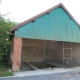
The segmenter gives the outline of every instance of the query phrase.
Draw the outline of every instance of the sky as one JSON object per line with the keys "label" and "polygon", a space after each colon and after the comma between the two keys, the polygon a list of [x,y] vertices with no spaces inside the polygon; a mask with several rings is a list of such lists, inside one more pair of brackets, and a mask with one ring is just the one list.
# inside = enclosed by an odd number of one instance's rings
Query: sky
{"label": "sky", "polygon": [[0,4],[0,12],[3,16],[4,15],[6,14],[5,18],[9,18],[13,21],[18,22],[22,22],[40,13],[60,3],[62,3],[64,5],[73,16],[77,21],[79,24],[80,22],[80,0],[2,0]]}

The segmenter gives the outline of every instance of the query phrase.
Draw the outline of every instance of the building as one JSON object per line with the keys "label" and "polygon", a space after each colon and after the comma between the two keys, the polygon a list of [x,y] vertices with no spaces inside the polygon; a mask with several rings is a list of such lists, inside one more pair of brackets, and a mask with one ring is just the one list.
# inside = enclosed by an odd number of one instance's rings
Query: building
{"label": "building", "polygon": [[79,24],[69,12],[64,6],[62,3],[59,4],[47,10],[42,13],[38,14],[38,15],[31,18],[23,22],[18,25],[13,27],[10,31],[11,41],[12,39],[12,46],[13,44],[11,55],[12,53],[12,70],[15,71],[20,71],[21,65],[23,62],[30,63],[38,63],[43,62],[44,64],[44,66],[46,66],[45,63],[51,64],[60,67],[71,67],[80,66],[80,26]]}

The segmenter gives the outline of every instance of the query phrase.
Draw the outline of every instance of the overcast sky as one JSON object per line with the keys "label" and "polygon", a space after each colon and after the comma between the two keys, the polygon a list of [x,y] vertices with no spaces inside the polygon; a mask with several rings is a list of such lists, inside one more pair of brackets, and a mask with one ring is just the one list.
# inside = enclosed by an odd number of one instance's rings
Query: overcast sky
{"label": "overcast sky", "polygon": [[80,24],[80,0],[2,0],[1,4],[0,5],[0,13],[4,15],[4,14],[11,13],[7,15],[6,14],[6,18],[10,18],[10,19],[15,21],[18,22],[22,22],[40,13],[56,5],[60,3],[64,3],[63,4],[73,16]]}

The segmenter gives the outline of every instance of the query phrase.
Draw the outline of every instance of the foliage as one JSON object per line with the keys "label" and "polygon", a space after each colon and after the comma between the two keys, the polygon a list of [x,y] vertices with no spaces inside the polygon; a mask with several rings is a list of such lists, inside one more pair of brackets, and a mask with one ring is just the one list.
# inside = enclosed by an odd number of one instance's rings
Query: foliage
{"label": "foliage", "polygon": [[13,72],[9,69],[10,67],[8,64],[7,66],[3,64],[0,64],[0,77],[11,76],[13,76]]}
{"label": "foliage", "polygon": [[8,51],[7,45],[10,45],[9,38],[9,31],[12,26],[14,26],[14,22],[12,22],[8,19],[3,19],[5,18],[0,15],[0,60],[4,59],[3,58],[2,56],[7,54],[7,50]]}

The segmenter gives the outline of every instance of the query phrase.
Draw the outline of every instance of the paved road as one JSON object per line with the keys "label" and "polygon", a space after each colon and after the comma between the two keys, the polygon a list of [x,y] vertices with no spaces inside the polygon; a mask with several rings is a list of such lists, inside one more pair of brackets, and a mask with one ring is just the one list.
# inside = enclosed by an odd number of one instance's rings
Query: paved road
{"label": "paved road", "polygon": [[80,72],[78,71],[73,71],[71,72],[56,73],[43,75],[38,75],[30,76],[18,77],[4,78],[0,78],[0,80],[80,80]]}

